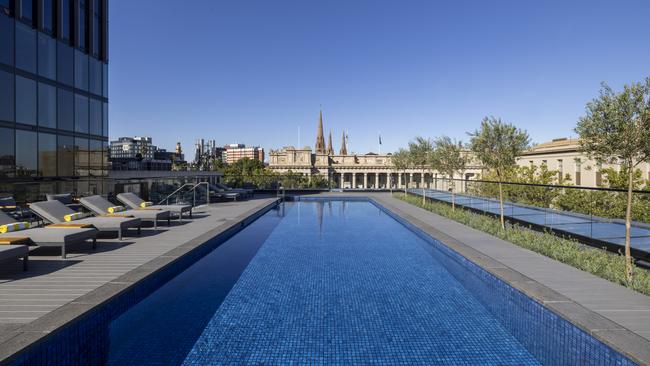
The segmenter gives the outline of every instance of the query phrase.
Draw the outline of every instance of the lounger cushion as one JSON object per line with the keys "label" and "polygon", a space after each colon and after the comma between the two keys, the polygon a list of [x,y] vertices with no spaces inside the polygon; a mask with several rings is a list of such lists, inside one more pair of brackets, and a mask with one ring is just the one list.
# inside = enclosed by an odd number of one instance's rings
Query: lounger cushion
{"label": "lounger cushion", "polygon": [[[126,205],[134,209],[141,208],[141,204],[146,202],[136,195],[132,193],[121,193],[117,195],[118,200],[119,200]],[[150,209],[152,208],[164,210],[167,210],[173,213],[178,214],[188,211],[192,209],[192,205],[155,205],[146,207]]]}
{"label": "lounger cushion", "polygon": [[46,197],[47,201],[51,201],[56,200],[66,205],[73,204],[74,204],[73,197],[71,193],[66,193],[68,194],[46,194]]}
{"label": "lounger cushion", "polygon": [[141,220],[138,218],[107,217],[91,217],[75,221],[75,223],[85,223],[93,225],[96,228],[101,231],[115,231],[139,226]]}
{"label": "lounger cushion", "polygon": [[60,223],[65,221],[64,216],[75,213],[75,211],[66,206],[57,200],[51,201],[44,201],[33,203],[29,207],[37,214],[50,222],[55,223]]}
{"label": "lounger cushion", "polygon": [[14,222],[16,223],[12,223],[4,224],[0,225],[0,233],[4,233],[13,232],[24,230],[29,228],[30,224],[27,222]]}
{"label": "lounger cushion", "polygon": [[[80,201],[84,206],[93,212],[98,215],[106,215],[107,211],[113,206],[111,202],[98,195],[81,198]],[[169,211],[161,210],[139,210],[134,210],[121,211],[119,215],[130,215],[136,218],[147,220],[164,220],[168,218],[170,214]]]}
{"label": "lounger cushion", "polygon": [[[84,229],[74,228],[35,228],[19,232],[22,236],[29,237],[30,240],[37,245],[41,244],[73,243],[95,238],[97,234],[97,230],[93,228]],[[5,234],[0,234],[0,237],[11,236],[12,233],[7,233]],[[16,236],[15,232],[12,236]]]}

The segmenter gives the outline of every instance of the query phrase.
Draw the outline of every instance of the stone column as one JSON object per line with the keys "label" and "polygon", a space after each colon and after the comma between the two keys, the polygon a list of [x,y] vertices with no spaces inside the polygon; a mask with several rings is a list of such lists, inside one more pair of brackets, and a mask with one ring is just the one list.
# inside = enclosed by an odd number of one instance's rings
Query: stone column
{"label": "stone column", "polygon": [[398,181],[397,188],[401,188],[402,186],[402,179],[403,181],[402,176],[403,174],[402,173],[398,173]]}
{"label": "stone column", "polygon": [[364,184],[363,188],[366,189],[368,188],[368,173],[364,173],[366,172],[362,173],[364,174],[364,179],[363,184]]}
{"label": "stone column", "polygon": [[424,188],[425,186],[425,173],[421,173],[421,187],[419,188]]}
{"label": "stone column", "polygon": [[352,188],[356,188],[356,172],[353,172],[352,175]]}
{"label": "stone column", "polygon": [[409,179],[407,183],[407,188],[408,186],[408,184],[413,182],[413,175],[414,175],[413,173],[409,173]]}

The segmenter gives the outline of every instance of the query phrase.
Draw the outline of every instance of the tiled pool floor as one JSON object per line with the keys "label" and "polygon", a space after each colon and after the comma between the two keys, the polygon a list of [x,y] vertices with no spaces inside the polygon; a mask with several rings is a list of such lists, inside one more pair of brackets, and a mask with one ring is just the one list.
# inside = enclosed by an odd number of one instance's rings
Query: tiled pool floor
{"label": "tiled pool floor", "polygon": [[368,202],[325,201],[290,203],[285,216],[265,241],[225,299],[209,320],[184,361],[185,365],[228,364],[377,364],[394,365],[435,364],[530,365],[538,363],[463,286],[427,252],[421,239]]}

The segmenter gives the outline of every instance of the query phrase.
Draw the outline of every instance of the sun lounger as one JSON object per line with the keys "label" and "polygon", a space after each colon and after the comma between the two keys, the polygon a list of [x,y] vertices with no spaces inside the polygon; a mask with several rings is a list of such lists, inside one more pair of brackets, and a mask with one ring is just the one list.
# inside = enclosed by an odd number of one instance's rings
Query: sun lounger
{"label": "sun lounger", "polygon": [[70,192],[66,194],[46,194],[46,199],[47,201],[51,201],[55,200],[59,201],[68,207],[76,211],[81,210],[81,204],[80,204],[74,200],[73,196]]}
{"label": "sun lounger", "polygon": [[27,245],[23,245],[3,244],[0,240],[0,261],[8,260],[9,259],[22,258],[23,264],[23,270],[27,271],[28,267],[28,261],[29,251]]}
{"label": "sun lounger", "polygon": [[68,222],[67,223],[64,216],[75,214],[75,212],[58,201],[42,201],[30,205],[30,208],[38,215],[44,219],[54,224],[60,224],[69,226],[82,225],[87,224],[91,225],[101,232],[117,232],[119,240],[122,240],[122,235],[125,230],[132,228],[136,228],[140,234],[141,220],[137,218],[121,217],[91,217],[83,218]]}
{"label": "sun lounger", "polygon": [[[38,246],[48,246],[61,247],[61,252],[62,258],[66,258],[66,246],[84,242],[91,240],[94,249],[96,246],[97,229],[93,228],[56,227],[54,224],[50,226],[42,228],[33,228],[0,234],[0,244],[34,244]],[[0,225],[4,225],[16,223],[14,219],[0,211]]]}
{"label": "sun lounger", "polygon": [[213,184],[209,184],[211,192],[216,192],[216,194],[221,196],[221,198],[232,199],[236,201],[238,199],[242,198],[243,194],[239,192],[228,191],[220,187]]}
{"label": "sun lounger", "polygon": [[243,196],[252,197],[254,194],[254,190],[250,189],[238,188],[232,188],[224,184],[220,183],[213,183],[215,184],[211,184],[211,186],[215,186],[216,188],[220,188],[222,191],[234,193],[239,193]]}
{"label": "sun lounger", "polygon": [[98,195],[94,196],[80,198],[80,203],[94,214],[101,217],[112,217],[129,216],[138,218],[143,221],[152,221],[154,224],[154,229],[157,229],[158,220],[166,220],[169,224],[171,214],[169,210],[144,210],[132,209],[110,213],[110,209],[117,207],[109,201]]}
{"label": "sun lounger", "polygon": [[135,194],[130,192],[128,193],[121,193],[117,195],[117,199],[121,202],[128,207],[132,209],[159,210],[167,210],[174,214],[178,215],[180,221],[182,221],[182,217],[183,213],[189,213],[190,219],[192,216],[192,205],[183,205],[179,204],[173,205],[150,205],[143,208],[145,201]]}

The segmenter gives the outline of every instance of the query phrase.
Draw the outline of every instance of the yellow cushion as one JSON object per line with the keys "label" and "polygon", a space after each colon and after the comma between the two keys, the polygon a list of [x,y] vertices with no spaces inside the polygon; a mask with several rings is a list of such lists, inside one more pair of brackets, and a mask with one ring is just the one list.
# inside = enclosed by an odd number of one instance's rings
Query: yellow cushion
{"label": "yellow cushion", "polygon": [[0,233],[4,233],[18,231],[22,230],[27,229],[31,226],[28,222],[19,222],[17,223],[8,224],[4,225],[0,225]]}
{"label": "yellow cushion", "polygon": [[68,222],[80,219],[85,217],[85,215],[84,214],[80,212],[75,212],[77,213],[65,215],[64,218],[65,221]]}
{"label": "yellow cushion", "polygon": [[109,212],[107,213],[113,214],[113,213],[125,211],[125,207],[121,206],[112,206],[114,207],[109,207],[107,211]]}
{"label": "yellow cushion", "polygon": [[65,223],[62,223],[58,224],[53,224],[45,226],[45,228],[93,228],[93,224],[77,224]]}
{"label": "yellow cushion", "polygon": [[30,238],[24,237],[0,237],[0,245],[24,244],[29,243]]}
{"label": "yellow cushion", "polygon": [[153,205],[153,202],[152,202],[146,201],[148,202],[142,202],[140,205],[141,208],[145,208]]}

